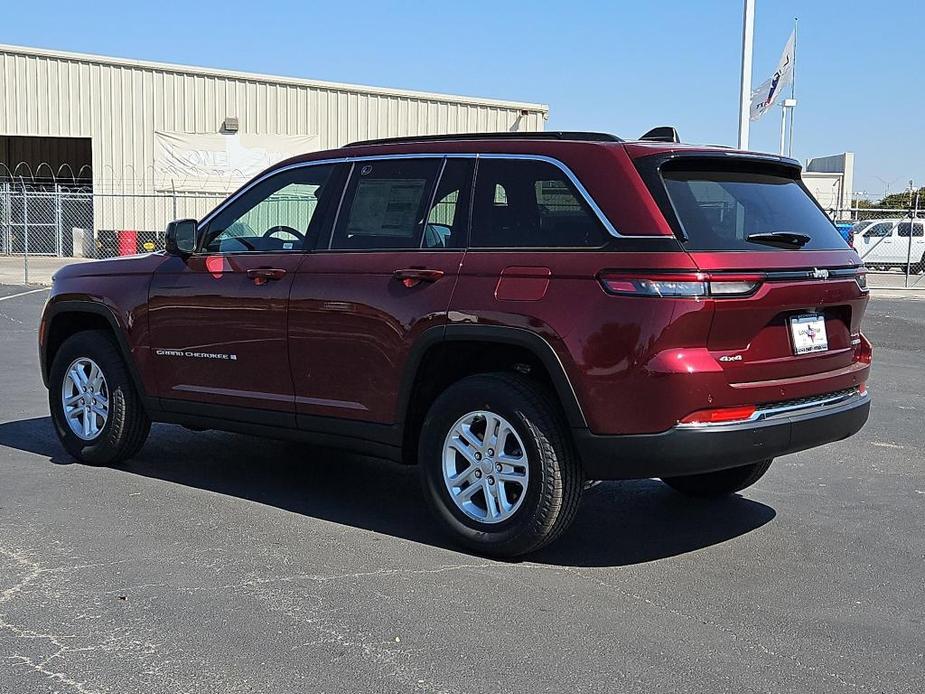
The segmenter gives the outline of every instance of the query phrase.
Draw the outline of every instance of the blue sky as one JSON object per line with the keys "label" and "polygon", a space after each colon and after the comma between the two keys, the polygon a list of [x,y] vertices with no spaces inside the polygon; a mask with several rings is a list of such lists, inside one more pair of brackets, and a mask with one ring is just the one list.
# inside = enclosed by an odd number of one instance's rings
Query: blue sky
{"label": "blue sky", "polygon": [[[338,81],[541,102],[552,107],[547,129],[603,130],[634,138],[653,125],[674,124],[686,142],[736,144],[742,1],[738,0],[663,0],[659,2],[495,2],[415,3],[350,1],[317,3],[297,0],[254,2],[72,2],[5,3],[0,42]],[[925,93],[923,89],[925,3],[831,1],[757,0],[754,85],[772,73],[797,15],[800,19],[797,64],[797,98],[794,155],[801,159],[848,150],[856,153],[856,190],[880,195],[889,183],[895,193],[911,179],[925,184]],[[776,110],[752,126],[751,148],[777,150],[779,121]]]}

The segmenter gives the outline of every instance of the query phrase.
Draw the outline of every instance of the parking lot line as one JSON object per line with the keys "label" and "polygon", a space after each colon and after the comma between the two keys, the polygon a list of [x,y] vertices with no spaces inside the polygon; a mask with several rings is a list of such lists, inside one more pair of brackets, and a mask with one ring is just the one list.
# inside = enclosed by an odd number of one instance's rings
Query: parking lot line
{"label": "parking lot line", "polygon": [[37,289],[31,290],[7,296],[0,297],[0,301],[4,301],[28,295],[49,290],[49,286]]}

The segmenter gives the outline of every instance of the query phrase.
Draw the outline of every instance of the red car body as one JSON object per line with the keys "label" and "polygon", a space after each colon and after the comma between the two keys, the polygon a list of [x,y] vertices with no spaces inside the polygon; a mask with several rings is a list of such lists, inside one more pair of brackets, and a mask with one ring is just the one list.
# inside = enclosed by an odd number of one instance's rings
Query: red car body
{"label": "red car body", "polygon": [[[599,249],[489,248],[342,251],[314,248],[302,253],[216,253],[178,257],[162,253],[69,266],[59,271],[42,321],[41,350],[44,374],[62,340],[81,326],[102,326],[115,332],[151,418],[199,427],[308,438],[407,461],[414,458],[412,442],[428,402],[445,385],[498,359],[538,373],[558,396],[587,476],[594,479],[648,477],[721,469],[851,436],[865,423],[870,402],[866,394],[871,349],[860,328],[868,298],[861,261],[850,246],[812,250],[774,249],[699,251],[684,248],[644,163],[688,158],[793,168],[795,163],[776,157],[675,144],[492,137],[351,146],[282,162],[266,174],[319,160],[349,163],[377,157],[527,156],[557,162],[572,172],[598,213],[618,234]],[[754,291],[734,296],[648,296],[608,292],[607,277],[631,286],[634,278],[681,278],[688,282],[725,281],[741,276],[756,284]],[[806,312],[823,316],[829,344],[825,351],[794,355],[788,318]],[[783,404],[783,416],[755,417]],[[422,282],[414,272],[430,272]]]}

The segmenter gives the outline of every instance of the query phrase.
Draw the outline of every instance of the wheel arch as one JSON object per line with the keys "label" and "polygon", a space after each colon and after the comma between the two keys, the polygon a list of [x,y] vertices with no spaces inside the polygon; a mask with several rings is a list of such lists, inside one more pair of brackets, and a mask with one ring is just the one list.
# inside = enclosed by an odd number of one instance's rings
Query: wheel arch
{"label": "wheel arch", "polygon": [[67,300],[50,304],[43,317],[42,339],[40,345],[40,365],[43,382],[47,388],[51,366],[58,350],[65,340],[76,333],[88,330],[104,330],[112,335],[138,393],[144,402],[145,390],[123,329],[113,311],[106,306],[96,302],[80,300]]}
{"label": "wheel arch", "polygon": [[[404,459],[411,461],[416,460],[416,436],[430,403],[437,394],[454,382],[465,376],[497,370],[497,364],[524,366],[531,370],[533,376],[546,383],[556,396],[568,425],[573,428],[586,428],[587,424],[576,393],[560,359],[550,342],[542,336],[526,329],[503,326],[461,325],[450,325],[431,328],[424,332],[414,344],[405,367],[399,394],[398,410],[403,436]],[[472,356],[485,346],[497,346],[502,348],[496,359],[476,359],[472,362],[459,356]],[[433,373],[434,368],[446,367],[446,373]],[[422,401],[418,401],[418,395],[423,395]]]}

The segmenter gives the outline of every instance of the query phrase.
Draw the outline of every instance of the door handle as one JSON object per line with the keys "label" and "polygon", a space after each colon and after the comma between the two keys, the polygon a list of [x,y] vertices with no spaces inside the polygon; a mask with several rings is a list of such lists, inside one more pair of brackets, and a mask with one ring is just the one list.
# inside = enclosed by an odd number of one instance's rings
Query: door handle
{"label": "door handle", "polygon": [[261,286],[270,281],[277,281],[283,278],[286,273],[286,269],[276,268],[257,268],[247,270],[247,277],[253,280],[256,286]]}
{"label": "door handle", "polygon": [[445,273],[441,270],[420,268],[410,268],[406,269],[398,269],[393,272],[393,278],[400,280],[404,286],[410,288],[415,286],[422,282],[434,282],[443,277]]}

